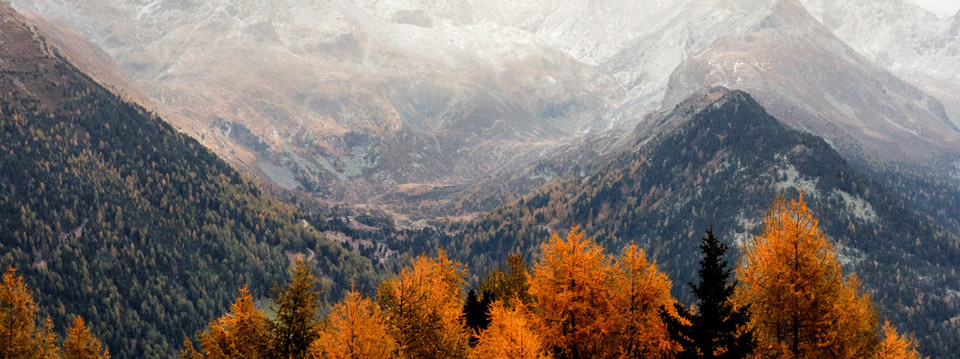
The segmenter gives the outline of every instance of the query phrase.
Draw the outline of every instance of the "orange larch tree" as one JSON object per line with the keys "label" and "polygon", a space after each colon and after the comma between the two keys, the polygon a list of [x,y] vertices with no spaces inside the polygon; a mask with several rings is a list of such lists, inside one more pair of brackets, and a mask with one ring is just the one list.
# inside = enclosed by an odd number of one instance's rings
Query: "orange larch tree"
{"label": "orange larch tree", "polygon": [[63,359],[110,359],[109,351],[102,349],[102,344],[97,338],[93,336],[89,328],[87,328],[84,321],[80,316],[76,316],[72,325],[68,330],[63,345]]}
{"label": "orange larch tree", "polygon": [[436,258],[419,257],[413,260],[412,266],[406,267],[397,275],[380,285],[378,291],[379,303],[384,312],[390,333],[398,345],[398,357],[403,358],[464,358],[468,356],[469,340],[461,308],[464,298],[463,288],[465,271],[460,264],[447,258],[445,252],[440,250]]}
{"label": "orange larch tree", "polygon": [[675,301],[670,292],[672,284],[666,274],[658,271],[655,264],[647,261],[644,251],[631,242],[623,251],[615,266],[613,277],[612,298],[616,325],[614,331],[615,347],[612,348],[617,356],[629,358],[671,358],[678,348],[676,344],[671,341],[665,325],[659,314],[659,307],[672,308]]}
{"label": "orange larch tree", "polygon": [[542,245],[543,257],[534,267],[530,287],[530,294],[536,301],[536,312],[541,320],[546,343],[560,358],[586,358],[599,357],[608,347],[608,338],[617,324],[611,314],[616,310],[610,291],[613,267],[609,258],[603,254],[601,246],[586,237],[578,227],[574,227],[564,239],[554,233],[551,240]]}
{"label": "orange larch tree", "polygon": [[56,337],[53,331],[53,325],[49,318],[45,321],[43,326],[38,328],[35,316],[37,309],[33,294],[23,281],[22,276],[16,275],[16,271],[11,267],[4,273],[0,282],[0,358],[59,358],[59,349],[55,343]]}
{"label": "orange larch tree", "polygon": [[254,359],[267,357],[270,339],[270,323],[264,313],[257,308],[253,299],[245,285],[240,291],[240,295],[228,313],[218,319],[211,321],[207,330],[199,335],[201,345],[208,358],[212,359],[240,357]]}
{"label": "orange larch tree", "polygon": [[347,359],[372,359],[391,358],[396,352],[396,343],[389,334],[384,316],[378,305],[367,298],[362,298],[357,291],[350,291],[342,302],[335,305],[325,321],[319,337],[311,346],[312,358]]}
{"label": "orange larch tree", "polygon": [[784,358],[861,358],[873,355],[877,347],[877,315],[869,296],[861,291],[857,279],[852,276],[845,279],[834,248],[823,234],[801,195],[800,199],[788,201],[778,197],[766,216],[762,233],[747,244],[737,271],[737,278],[741,284],[737,289],[736,298],[740,303],[750,305],[752,320],[759,342],[756,354],[761,357]]}
{"label": "orange larch tree", "polygon": [[491,304],[489,313],[490,317],[490,323],[485,331],[480,333],[479,338],[473,357],[477,359],[501,359],[505,358],[526,359],[543,359],[551,357],[544,349],[543,336],[536,331],[536,319],[516,297],[510,306],[499,300]]}
{"label": "orange larch tree", "polygon": [[883,337],[878,354],[878,359],[920,359],[922,358],[917,351],[915,342],[912,337],[904,336],[899,334],[894,326],[887,319],[882,326]]}

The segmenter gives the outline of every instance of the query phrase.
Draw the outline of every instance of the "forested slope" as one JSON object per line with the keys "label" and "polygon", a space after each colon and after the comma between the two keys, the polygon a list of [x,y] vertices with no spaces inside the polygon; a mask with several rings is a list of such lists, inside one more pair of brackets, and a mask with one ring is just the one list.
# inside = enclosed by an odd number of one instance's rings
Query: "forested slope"
{"label": "forested slope", "polygon": [[282,281],[291,254],[304,253],[315,263],[329,299],[336,299],[354,283],[360,291],[372,291],[374,281],[371,263],[316,233],[296,209],[270,199],[228,165],[193,140],[135,104],[128,103],[91,80],[58,55],[5,4],[0,4],[0,233],[0,267],[15,266],[37,293],[42,315],[49,315],[58,328],[66,328],[71,315],[80,314],[116,357],[172,357],[178,352],[183,336],[193,336],[209,319],[223,313],[241,285],[248,282],[254,296],[265,297],[274,281]]}

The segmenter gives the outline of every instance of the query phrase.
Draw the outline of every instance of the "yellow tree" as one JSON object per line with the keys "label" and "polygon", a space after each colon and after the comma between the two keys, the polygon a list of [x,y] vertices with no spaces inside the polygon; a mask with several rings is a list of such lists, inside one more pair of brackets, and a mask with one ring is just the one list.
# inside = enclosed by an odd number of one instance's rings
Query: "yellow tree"
{"label": "yellow tree", "polygon": [[396,349],[396,343],[390,335],[382,313],[378,305],[369,299],[363,298],[357,291],[350,291],[342,302],[335,305],[326,320],[319,337],[312,345],[311,352],[313,358],[346,359],[378,359],[391,357]]}
{"label": "yellow tree", "polygon": [[602,253],[602,248],[592,240],[588,239],[578,227],[574,227],[564,239],[554,233],[550,241],[542,245],[543,257],[534,267],[529,293],[536,299],[537,313],[542,321],[546,345],[562,357],[571,358],[582,358],[599,357],[607,346],[606,340],[615,324],[610,314],[615,310],[610,292],[612,266],[609,258]]}
{"label": "yellow tree", "polygon": [[467,356],[469,336],[466,330],[461,306],[464,299],[463,286],[465,273],[460,264],[447,258],[445,252],[440,250],[436,259],[420,256],[413,260],[412,266],[405,267],[400,274],[381,284],[378,290],[379,303],[384,312],[391,336],[396,340],[398,347],[397,353],[400,358],[463,358]]}
{"label": "yellow tree", "polygon": [[655,263],[649,263],[643,251],[632,242],[623,252],[615,266],[612,295],[616,326],[614,338],[616,342],[613,354],[622,357],[666,358],[674,356],[677,346],[671,340],[659,313],[660,307],[673,308],[674,300],[670,293],[672,284],[667,275],[657,270]]}
{"label": "yellow tree", "polygon": [[23,281],[22,276],[17,276],[15,270],[11,267],[3,275],[0,284],[0,359],[25,358],[57,358],[59,349],[55,344],[55,335],[52,330],[53,326],[51,321],[47,319],[41,328],[37,328],[35,316],[37,309],[32,293]]}
{"label": "yellow tree", "polygon": [[883,336],[883,340],[880,344],[878,359],[920,359],[922,358],[917,351],[916,344],[912,338],[898,334],[896,329],[887,319],[882,326]]}
{"label": "yellow tree", "polygon": [[765,219],[762,233],[747,244],[736,276],[740,283],[736,296],[740,303],[749,304],[752,314],[752,322],[759,340],[758,355],[762,357],[803,358],[861,358],[871,356],[875,351],[878,338],[876,328],[877,316],[869,296],[859,289],[859,283],[855,277],[844,278],[833,247],[819,229],[818,223],[801,196],[798,200],[786,201],[780,197],[774,202]]}
{"label": "yellow tree", "polygon": [[264,313],[257,308],[253,299],[245,285],[240,291],[240,295],[231,307],[230,312],[210,323],[207,330],[199,335],[202,348],[209,358],[266,358],[270,337],[270,324]]}
{"label": "yellow tree", "polygon": [[63,359],[110,359],[109,351],[103,349],[100,341],[92,335],[90,329],[86,327],[85,323],[80,316],[76,316],[71,327],[68,329],[67,334],[63,344]]}
{"label": "yellow tree", "polygon": [[517,299],[513,299],[512,305],[508,306],[502,301],[498,300],[491,305],[489,313],[490,317],[490,323],[487,329],[480,333],[473,357],[477,359],[540,359],[549,358],[549,354],[544,351],[543,338],[535,329],[534,324],[536,320],[521,302]]}
{"label": "yellow tree", "polygon": [[53,331],[53,324],[50,318],[45,318],[44,327],[36,332],[37,344],[37,349],[27,358],[48,359],[60,359],[60,349],[56,344],[56,335]]}
{"label": "yellow tree", "polygon": [[192,341],[188,338],[184,338],[183,344],[184,348],[181,352],[180,359],[204,359],[204,356],[196,350],[194,346]]}

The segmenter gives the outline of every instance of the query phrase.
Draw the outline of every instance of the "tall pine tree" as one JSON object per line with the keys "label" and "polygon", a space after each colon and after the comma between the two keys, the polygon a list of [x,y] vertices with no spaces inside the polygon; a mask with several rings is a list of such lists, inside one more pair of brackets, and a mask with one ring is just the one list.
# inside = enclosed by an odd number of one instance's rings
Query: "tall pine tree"
{"label": "tall pine tree", "polygon": [[277,358],[292,359],[301,359],[308,357],[310,345],[319,337],[320,331],[319,309],[320,309],[321,294],[317,289],[319,282],[318,278],[312,273],[310,264],[299,255],[290,269],[291,281],[286,287],[278,291],[274,301],[278,307],[274,324],[273,353]]}
{"label": "tall pine tree", "polygon": [[724,257],[728,245],[719,241],[714,235],[712,229],[706,230],[707,236],[702,238],[700,247],[704,254],[698,273],[701,282],[697,285],[689,283],[697,300],[696,312],[688,309],[678,303],[673,304],[676,310],[676,317],[662,307],[660,314],[666,324],[672,340],[680,344],[682,350],[677,355],[677,359],[711,358],[726,359],[743,358],[752,352],[756,345],[752,329],[746,329],[749,323],[749,315],[748,306],[738,307],[732,300],[736,283],[729,282],[732,269],[728,268],[728,262]]}

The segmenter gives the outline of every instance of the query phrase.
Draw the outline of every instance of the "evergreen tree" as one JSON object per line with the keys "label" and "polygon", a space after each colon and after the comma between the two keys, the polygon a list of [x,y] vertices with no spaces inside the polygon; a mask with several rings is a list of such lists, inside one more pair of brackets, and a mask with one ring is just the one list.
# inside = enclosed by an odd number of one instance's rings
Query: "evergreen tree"
{"label": "evergreen tree", "polygon": [[[480,291],[476,289],[470,289],[467,295],[463,309],[465,324],[473,333],[479,332],[487,328],[491,320],[489,312],[489,308],[491,304],[491,296],[479,295],[476,293]],[[476,344],[476,336],[471,339],[471,344]]]}
{"label": "evergreen tree", "polygon": [[682,349],[677,355],[677,359],[712,358],[720,358],[724,359],[743,358],[752,352],[756,345],[752,329],[745,330],[749,323],[749,306],[738,307],[732,300],[736,283],[729,283],[732,269],[728,268],[728,262],[724,257],[728,245],[719,241],[714,235],[712,229],[706,230],[707,236],[702,238],[700,247],[704,255],[698,272],[700,284],[689,284],[697,300],[696,312],[688,309],[678,303],[674,304],[676,316],[668,312],[665,307],[661,308],[660,315],[666,324],[672,340],[680,344]]}
{"label": "evergreen tree", "polygon": [[297,257],[291,269],[291,281],[286,288],[279,290],[274,300],[278,306],[276,318],[274,325],[273,352],[278,358],[289,359],[302,359],[308,357],[310,345],[319,337],[320,327],[318,312],[320,307],[321,293],[316,289],[319,283],[317,278],[312,272],[309,264],[301,257]]}

